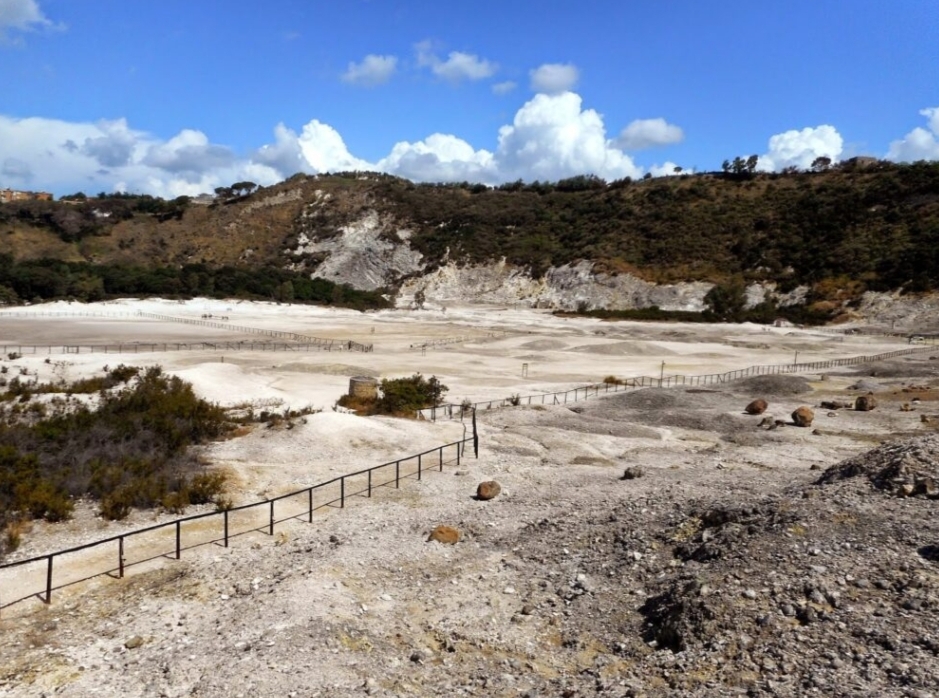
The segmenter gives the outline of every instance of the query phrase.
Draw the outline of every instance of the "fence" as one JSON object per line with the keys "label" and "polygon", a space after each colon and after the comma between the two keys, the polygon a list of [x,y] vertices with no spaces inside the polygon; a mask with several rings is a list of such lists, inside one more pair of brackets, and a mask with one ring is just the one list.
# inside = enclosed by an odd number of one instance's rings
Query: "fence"
{"label": "fence", "polygon": [[314,344],[237,341],[213,342],[134,342],[99,345],[0,345],[0,356],[7,356],[11,354],[28,355],[81,354],[95,353],[114,354],[183,351],[281,351],[288,352],[333,351],[330,345]]}
{"label": "fence", "polygon": [[511,397],[460,405],[449,403],[420,411],[419,416],[434,421],[439,418],[451,419],[460,418],[476,410],[487,410],[507,406],[541,404],[558,405],[625,390],[648,387],[706,386],[727,383],[753,376],[809,372],[872,362],[936,350],[929,347],[917,347],[873,355],[861,356],[815,362],[768,365],[759,365],[723,373],[696,375],[675,375],[645,376],[626,378],[620,383],[602,383],[579,387],[565,391]]}
{"label": "fence", "polygon": [[[139,529],[63,550],[0,565],[0,580],[5,571],[25,566],[35,580],[16,583],[16,598],[0,595],[0,610],[36,596],[49,605],[54,590],[102,575],[122,578],[128,567],[163,558],[180,560],[182,551],[206,545],[219,545],[227,548],[232,538],[258,532],[274,536],[276,524],[296,519],[312,523],[314,512],[328,508],[345,508],[347,501],[355,497],[371,498],[375,490],[384,487],[400,488],[401,481],[412,478],[420,481],[426,472],[436,470],[442,472],[445,465],[460,465],[467,443],[473,444],[474,454],[478,458],[478,435],[474,419],[472,436],[426,451],[334,478],[328,481],[266,500],[219,511],[206,512]],[[54,576],[55,561],[83,552],[82,570],[88,566],[87,551],[99,550],[98,572],[67,570],[56,583]]]}
{"label": "fence", "polygon": [[224,322],[218,322],[213,320],[175,317],[141,311],[137,311],[139,316],[165,321],[209,327],[255,334],[262,334],[273,337],[292,340],[304,344],[314,344],[330,350],[335,349],[344,349],[352,351],[370,352],[374,349],[372,344],[363,344],[350,340],[337,340],[320,338],[297,334],[297,333],[235,325]]}

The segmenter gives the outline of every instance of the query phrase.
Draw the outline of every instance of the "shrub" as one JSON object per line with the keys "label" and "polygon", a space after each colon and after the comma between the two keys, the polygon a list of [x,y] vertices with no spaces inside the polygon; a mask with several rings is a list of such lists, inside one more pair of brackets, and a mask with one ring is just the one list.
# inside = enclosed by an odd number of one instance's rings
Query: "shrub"
{"label": "shrub", "polygon": [[442,403],[442,398],[448,388],[444,385],[434,376],[427,378],[418,373],[410,377],[395,379],[382,379],[381,384],[382,395],[375,404],[376,413],[401,416],[412,416],[420,409],[437,406]]}
{"label": "shrub", "polygon": [[623,385],[624,381],[620,379],[613,375],[609,375],[604,378],[603,381],[604,384],[613,385]]}
{"label": "shrub", "polygon": [[512,406],[519,406],[521,403],[521,395],[517,393],[512,395],[509,399],[509,404]]}
{"label": "shrub", "polygon": [[227,478],[224,473],[217,471],[196,474],[190,481],[188,485],[188,495],[190,504],[204,504],[217,501],[219,497],[224,491]]}

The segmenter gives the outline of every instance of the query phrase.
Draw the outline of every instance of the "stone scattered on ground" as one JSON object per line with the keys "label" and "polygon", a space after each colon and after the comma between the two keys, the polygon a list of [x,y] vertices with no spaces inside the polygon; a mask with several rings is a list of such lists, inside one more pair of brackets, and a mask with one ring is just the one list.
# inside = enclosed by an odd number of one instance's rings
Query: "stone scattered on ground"
{"label": "stone scattered on ground", "polygon": [[814,411],[810,408],[806,406],[800,406],[792,413],[791,417],[794,424],[799,427],[809,427],[812,425],[814,418]]}
{"label": "stone scattered on ground", "polygon": [[487,501],[497,497],[502,491],[499,483],[495,481],[486,481],[480,483],[477,488],[476,497],[478,500]]}

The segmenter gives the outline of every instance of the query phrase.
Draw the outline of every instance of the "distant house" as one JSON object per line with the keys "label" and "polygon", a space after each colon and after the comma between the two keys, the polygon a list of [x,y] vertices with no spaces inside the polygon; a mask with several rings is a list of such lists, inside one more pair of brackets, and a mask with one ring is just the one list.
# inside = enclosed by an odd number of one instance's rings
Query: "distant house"
{"label": "distant house", "polygon": [[18,201],[34,200],[49,201],[53,201],[53,195],[48,192],[37,192],[14,190],[8,188],[0,190],[0,203],[10,203]]}

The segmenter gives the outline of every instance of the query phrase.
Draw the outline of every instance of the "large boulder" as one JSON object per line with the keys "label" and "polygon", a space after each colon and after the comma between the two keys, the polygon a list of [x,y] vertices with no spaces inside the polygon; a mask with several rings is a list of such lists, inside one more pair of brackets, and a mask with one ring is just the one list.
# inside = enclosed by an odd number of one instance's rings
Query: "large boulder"
{"label": "large boulder", "polygon": [[791,416],[794,424],[800,427],[809,427],[812,425],[814,418],[814,411],[810,408],[806,406],[801,406],[794,411]]}
{"label": "large boulder", "polygon": [[872,411],[876,406],[876,401],[874,395],[869,393],[870,394],[857,397],[854,406],[856,411]]}
{"label": "large boulder", "polygon": [[761,399],[756,399],[749,403],[745,408],[745,412],[750,415],[759,415],[764,413],[768,406],[767,400]]}

